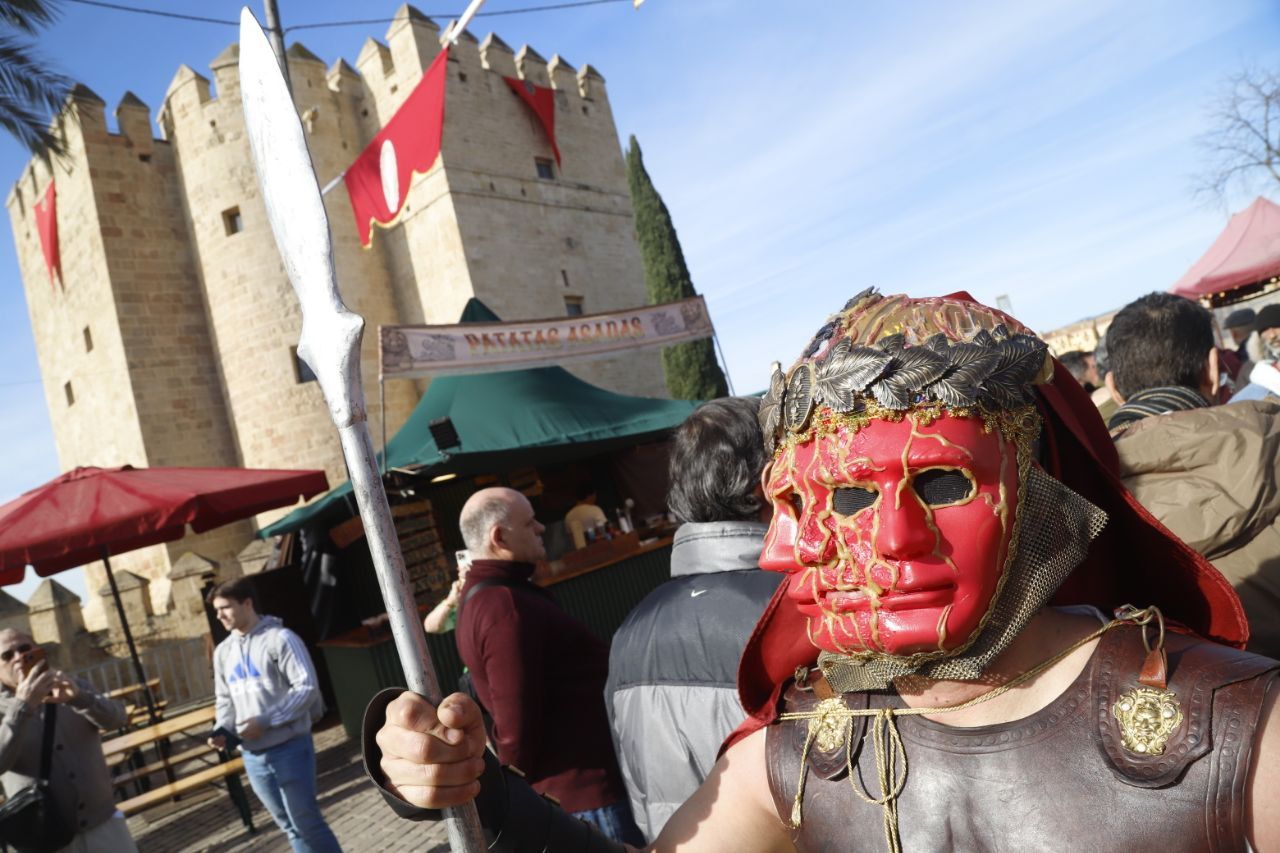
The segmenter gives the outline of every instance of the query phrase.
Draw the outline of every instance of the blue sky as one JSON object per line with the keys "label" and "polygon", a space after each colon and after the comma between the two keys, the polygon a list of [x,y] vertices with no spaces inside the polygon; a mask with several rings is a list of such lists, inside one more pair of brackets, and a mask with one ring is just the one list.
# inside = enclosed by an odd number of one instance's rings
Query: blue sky
{"label": "blue sky", "polygon": [[[986,302],[1007,293],[1020,320],[1045,330],[1118,307],[1142,293],[1167,288],[1205,250],[1226,222],[1227,211],[1192,197],[1192,179],[1204,164],[1195,140],[1209,128],[1208,107],[1226,77],[1247,65],[1280,66],[1280,11],[1268,0],[989,3],[757,2],[750,0],[649,0],[637,12],[626,2],[531,15],[478,18],[471,27],[478,37],[492,29],[513,47],[527,42],[546,57],[558,52],[576,66],[589,61],[605,75],[620,135],[637,134],[652,177],[673,215],[697,287],[706,296],[738,392],[763,388],[770,361],[790,362],[827,315],[864,286],[925,296],[965,289]],[[155,110],[180,63],[200,70],[237,36],[234,27],[150,17],[67,3],[61,21],[39,40],[44,57],[114,105],[130,89]],[[0,243],[0,501],[5,501],[59,473],[11,238]],[[398,3],[279,0],[284,25],[391,17]],[[353,61],[366,37],[383,38],[385,24],[290,31],[322,59]],[[135,5],[234,21],[240,4],[224,0],[130,0]],[[24,151],[0,137],[0,177],[11,186],[27,161]],[[417,7],[442,23],[465,2],[424,2]],[[486,12],[536,5],[530,0],[489,0]],[[57,578],[84,594],[79,571]],[[25,599],[35,584],[31,579],[10,591]],[[1232,209],[1246,205],[1253,193],[1231,199]]]}

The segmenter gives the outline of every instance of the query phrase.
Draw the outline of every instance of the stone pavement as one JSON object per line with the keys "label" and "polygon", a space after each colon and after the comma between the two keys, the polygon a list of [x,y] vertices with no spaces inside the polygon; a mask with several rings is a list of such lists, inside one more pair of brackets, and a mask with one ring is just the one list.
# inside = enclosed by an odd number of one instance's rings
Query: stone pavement
{"label": "stone pavement", "polygon": [[[325,817],[345,851],[407,851],[445,853],[448,849],[444,825],[418,824],[396,818],[372,784],[364,777],[358,742],[347,738],[342,726],[335,723],[315,733],[319,802]],[[247,778],[240,776],[253,808],[252,817],[257,833],[249,835],[224,790],[209,788],[207,794],[188,797],[176,804],[154,808],[128,819],[129,827],[142,853],[165,853],[253,851],[267,853],[288,853],[290,848],[282,832],[275,825],[248,786]]]}

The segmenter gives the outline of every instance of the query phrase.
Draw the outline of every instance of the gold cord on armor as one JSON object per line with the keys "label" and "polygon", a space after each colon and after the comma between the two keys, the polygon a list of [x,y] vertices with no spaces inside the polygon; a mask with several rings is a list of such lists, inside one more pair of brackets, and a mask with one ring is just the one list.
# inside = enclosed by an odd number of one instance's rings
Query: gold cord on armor
{"label": "gold cord on armor", "polygon": [[[1027,671],[975,698],[951,706],[907,708],[849,709],[839,697],[822,700],[810,711],[781,713],[778,719],[782,721],[807,720],[808,728],[800,759],[800,773],[790,818],[790,829],[800,828],[803,818],[803,803],[809,752],[815,743],[827,753],[844,741],[849,782],[856,795],[867,804],[882,806],[885,837],[889,853],[902,853],[898,823],[897,800],[905,784],[907,769],[907,758],[896,723],[896,717],[949,713],[968,709],[993,699],[1031,680],[1119,625],[1128,623],[1142,626],[1144,644],[1151,650],[1145,626],[1155,621],[1159,631],[1156,649],[1163,648],[1164,621],[1159,609],[1153,606],[1141,609],[1126,605],[1117,609],[1115,619]],[[853,765],[853,718],[872,717],[863,741],[871,738],[880,793],[877,798],[866,792]],[[1176,707],[1176,697],[1166,691]]]}

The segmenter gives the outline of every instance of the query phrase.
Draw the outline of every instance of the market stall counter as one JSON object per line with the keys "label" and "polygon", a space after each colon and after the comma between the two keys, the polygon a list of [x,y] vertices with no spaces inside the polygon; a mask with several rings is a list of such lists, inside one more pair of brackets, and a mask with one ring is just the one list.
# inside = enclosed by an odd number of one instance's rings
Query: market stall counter
{"label": "market stall counter", "polygon": [[[671,536],[643,539],[633,532],[574,552],[534,578],[538,584],[552,589],[559,604],[608,643],[631,609],[646,595],[670,577]],[[345,730],[351,738],[358,738],[364,707],[379,690],[407,683],[391,635],[384,625],[363,625],[318,643],[334,685],[339,713]],[[425,639],[444,693],[453,693],[464,668],[456,648],[453,631],[441,634],[428,634]]]}

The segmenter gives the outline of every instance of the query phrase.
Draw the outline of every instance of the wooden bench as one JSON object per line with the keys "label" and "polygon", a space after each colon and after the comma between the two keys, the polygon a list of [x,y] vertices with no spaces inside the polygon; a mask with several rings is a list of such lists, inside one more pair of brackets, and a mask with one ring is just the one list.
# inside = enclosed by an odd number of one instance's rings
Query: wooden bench
{"label": "wooden bench", "polygon": [[103,751],[109,762],[117,754],[130,752],[138,748],[201,726],[212,727],[216,712],[212,704],[164,720],[154,725],[141,728],[103,741]]}
{"label": "wooden bench", "polygon": [[251,834],[254,830],[247,802],[236,801],[244,798],[243,788],[239,786],[238,774],[244,768],[243,758],[237,757],[207,767],[192,774],[180,778],[175,782],[157,787],[140,795],[117,803],[118,809],[128,817],[149,808],[222,779],[227,778],[228,794],[241,812],[242,819]]}
{"label": "wooden bench", "polygon": [[[113,780],[115,786],[139,782],[156,773],[164,772],[170,781],[119,802],[116,806],[128,817],[151,807],[225,779],[228,794],[250,833],[254,833],[249,804],[239,777],[244,760],[212,749],[204,742],[215,718],[215,707],[211,705],[184,713],[103,741],[102,749],[109,766],[116,766],[145,746],[155,744],[161,747],[159,760],[117,774]],[[172,755],[167,752],[170,739],[182,735],[197,739],[198,745]],[[219,758],[218,763],[210,764],[180,776],[176,775],[183,767],[215,755]]]}
{"label": "wooden bench", "polygon": [[152,774],[159,773],[195,759],[202,758],[216,752],[214,748],[205,743],[200,744],[177,754],[163,756],[160,760],[154,761],[141,767],[117,774],[112,777],[112,785],[119,787],[144,779]]}
{"label": "wooden bench", "polygon": [[[146,725],[150,720],[150,709],[144,704],[126,704],[127,726],[133,728]],[[168,704],[168,700],[158,700],[153,703],[159,720],[163,720],[163,713]]]}
{"label": "wooden bench", "polygon": [[137,683],[117,688],[106,693],[107,698],[114,699],[120,699],[143,691],[144,687],[150,689],[155,696],[159,688],[160,680],[157,676],[148,680],[145,684]]}

